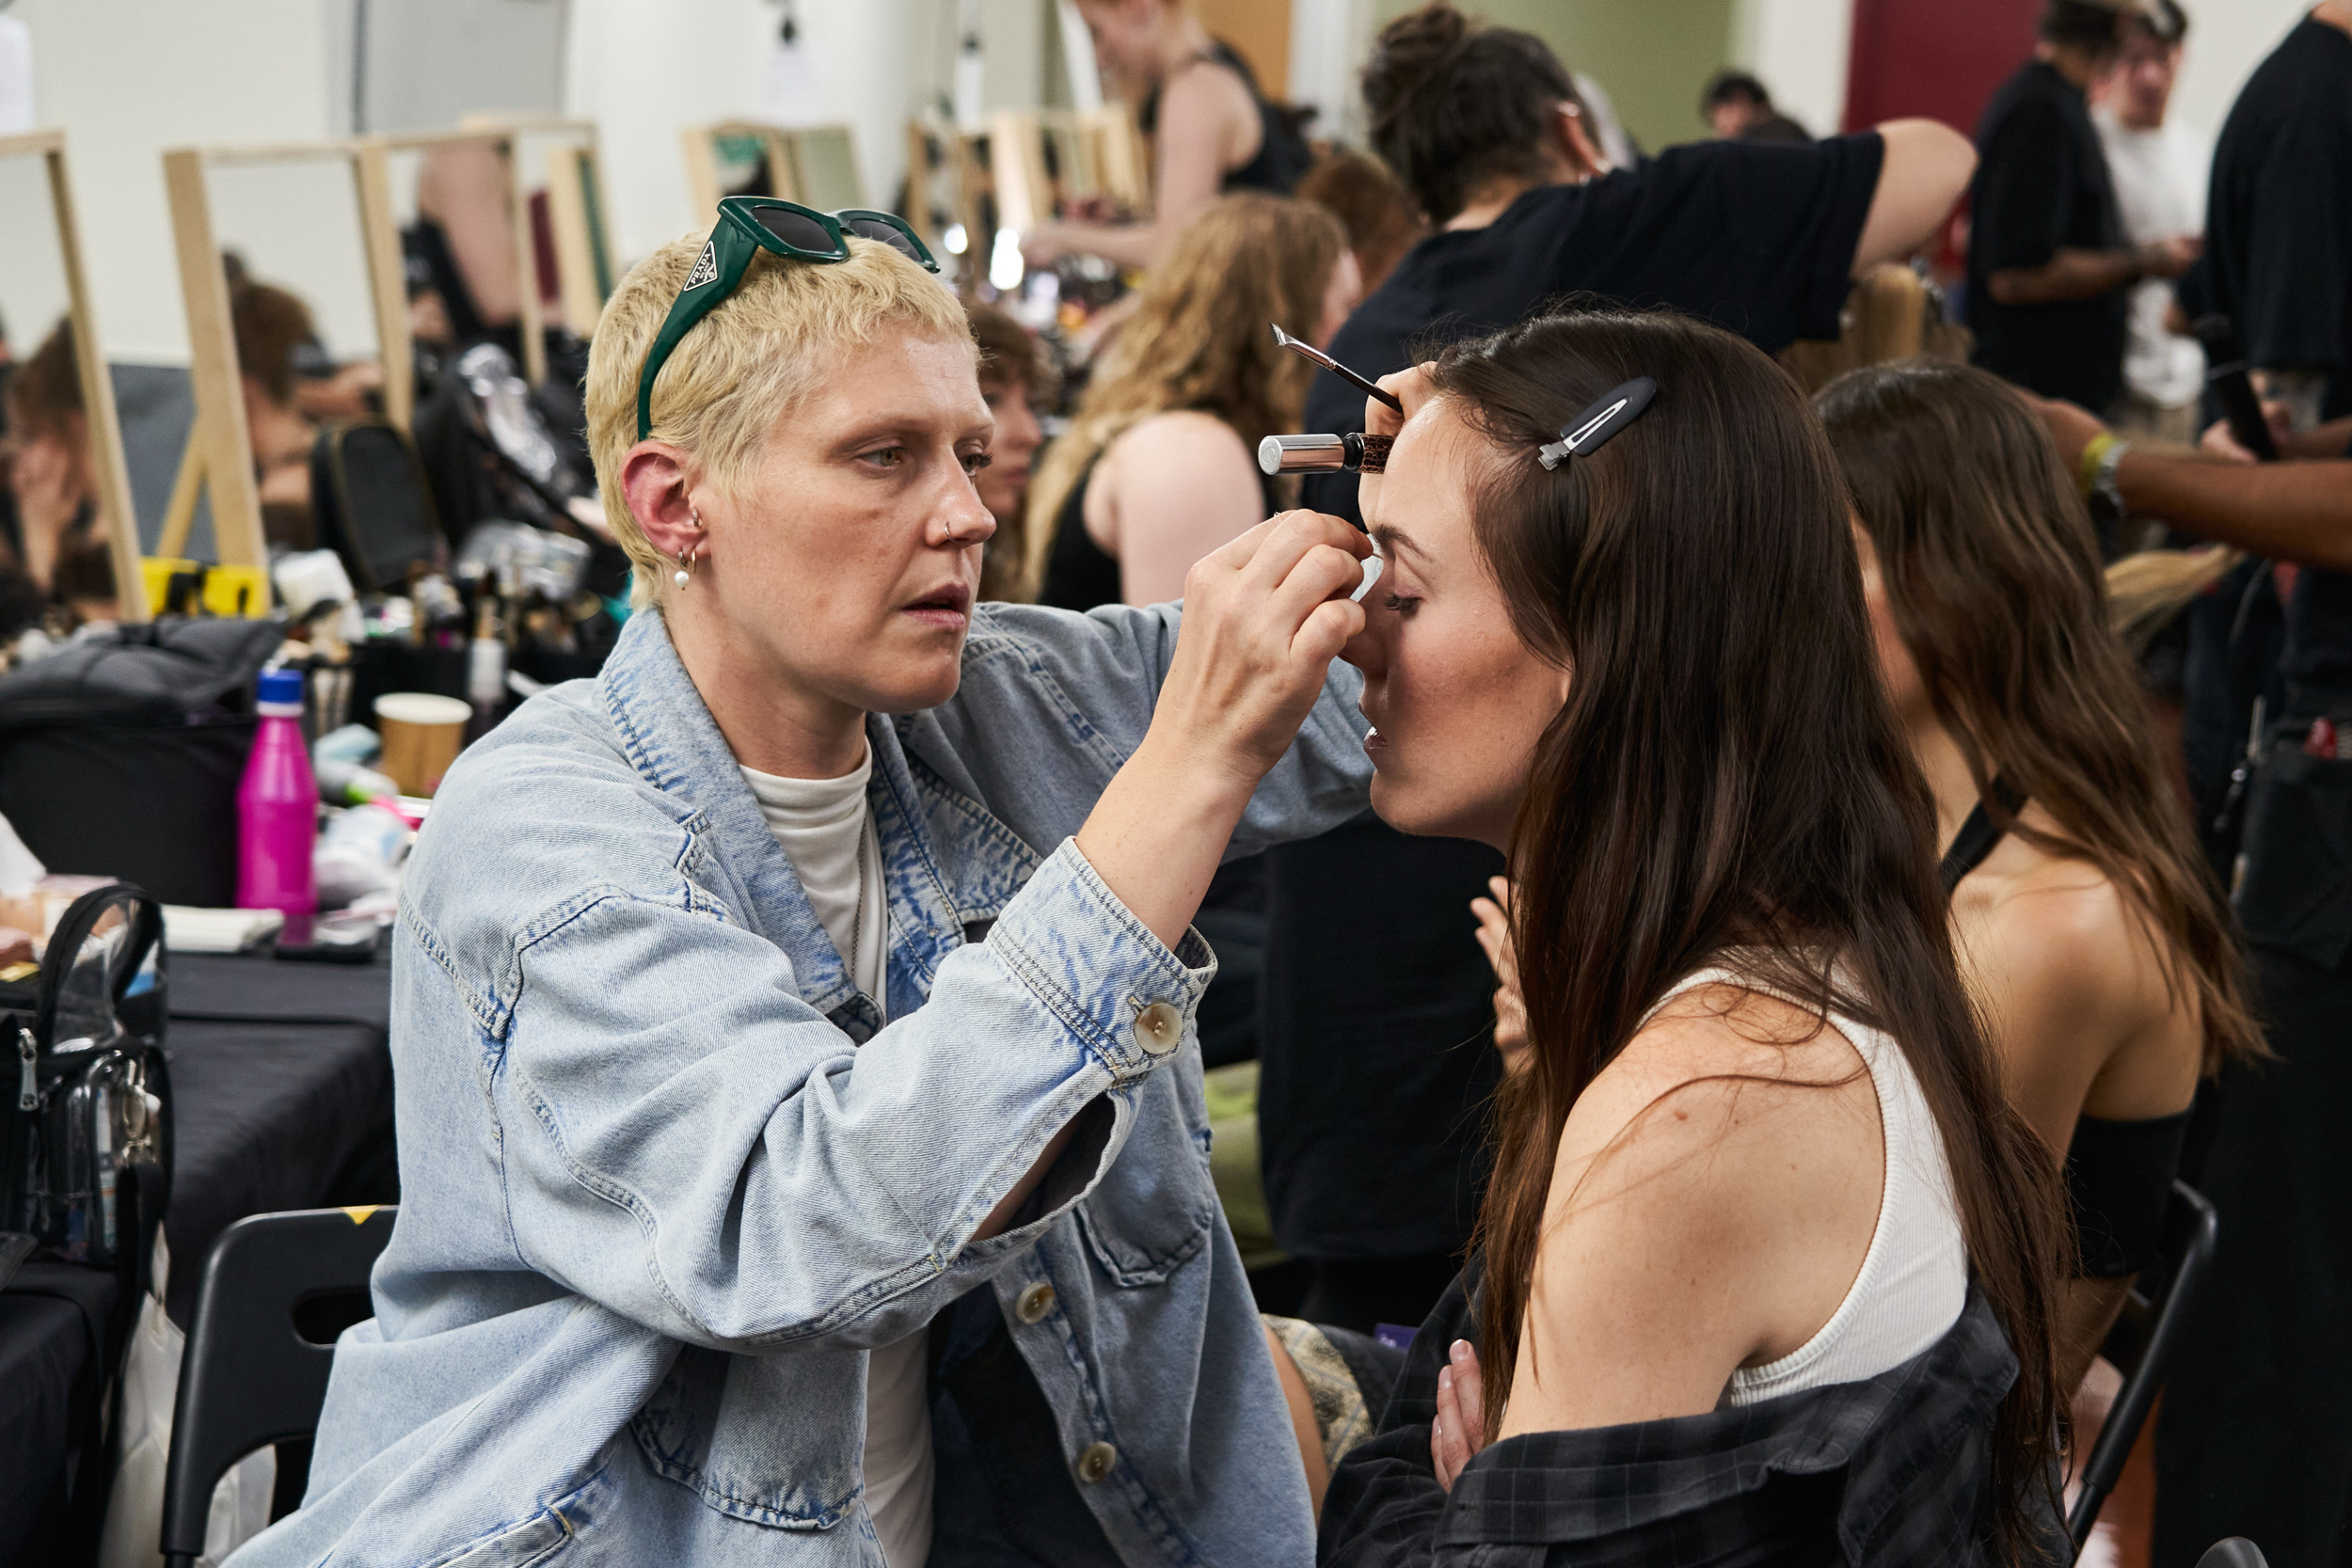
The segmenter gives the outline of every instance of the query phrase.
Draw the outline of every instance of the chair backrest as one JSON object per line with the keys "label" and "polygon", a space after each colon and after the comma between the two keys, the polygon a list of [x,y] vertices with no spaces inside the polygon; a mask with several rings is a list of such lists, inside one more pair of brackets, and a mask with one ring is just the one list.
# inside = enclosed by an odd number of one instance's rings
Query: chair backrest
{"label": "chair backrest", "polygon": [[2078,1552],[2087,1538],[2107,1496],[2112,1492],[2168,1374],[2184,1333],[2187,1310],[2214,1256],[2217,1239],[2217,1215],[2211,1202],[2185,1182],[2175,1180],[2167,1212],[2164,1240],[2157,1259],[2138,1278],[2101,1352],[2123,1375],[2124,1381],[2081,1473],[2079,1492],[2069,1520],[2069,1532]]}
{"label": "chair backrest", "polygon": [[222,1232],[205,1260],[195,1313],[181,1370],[165,1491],[162,1548],[169,1563],[190,1562],[202,1551],[213,1490],[230,1465],[265,1445],[307,1437],[315,1430],[332,1363],[332,1338],[350,1314],[334,1315],[326,1325],[314,1321],[354,1291],[366,1291],[372,1266],[391,1237],[395,1209],[381,1207],[293,1212],[251,1216]]}
{"label": "chair backrest", "polygon": [[2252,1542],[2241,1537],[2231,1537],[2217,1543],[2200,1558],[2197,1568],[2267,1568],[2266,1558]]}

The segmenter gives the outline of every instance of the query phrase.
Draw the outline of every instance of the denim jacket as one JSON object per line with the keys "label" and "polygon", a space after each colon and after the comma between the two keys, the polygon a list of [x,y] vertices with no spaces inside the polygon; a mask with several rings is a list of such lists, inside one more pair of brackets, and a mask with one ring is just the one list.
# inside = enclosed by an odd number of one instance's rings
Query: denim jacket
{"label": "denim jacket", "polygon": [[[1068,840],[1144,733],[1177,640],[1178,608],[1059,611],[991,605],[977,610],[956,698],[932,711],[867,721],[890,919],[886,1025],[850,979],[654,611],[632,619],[601,675],[534,697],[454,766],[413,851],[394,941],[392,1029],[403,1207],[373,1280],[375,1314],[339,1343],[303,1508],[239,1553],[236,1564],[881,1564],[860,1478],[867,1349],[913,1333],[966,1291],[991,1288],[1055,1418],[1064,1459],[1103,1533],[1129,1565],[1311,1563],[1314,1532],[1302,1469],[1236,1250],[1213,1192],[1194,1010],[1216,961],[1196,932],[1169,952],[1126,910]],[[1354,671],[1338,665],[1296,743],[1256,793],[1230,853],[1319,832],[1361,809],[1369,782]],[[1050,1179],[1002,1235],[976,1242],[973,1232],[1073,1118],[1080,1125]]]}

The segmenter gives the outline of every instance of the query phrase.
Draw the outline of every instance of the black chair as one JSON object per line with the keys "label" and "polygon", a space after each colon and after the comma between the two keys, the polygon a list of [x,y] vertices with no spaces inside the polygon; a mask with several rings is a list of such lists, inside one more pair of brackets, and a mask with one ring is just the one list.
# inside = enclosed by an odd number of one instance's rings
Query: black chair
{"label": "black chair", "polygon": [[[180,1377],[166,1481],[161,1544],[167,1568],[190,1568],[201,1553],[214,1488],[230,1466],[264,1445],[304,1443],[315,1430],[326,1390],[334,1339],[342,1329],[373,1314],[367,1292],[370,1271],[393,1232],[394,1208],[296,1211],[251,1216],[226,1228],[207,1256]],[[298,1502],[307,1474],[307,1445],[298,1476],[290,1474],[290,1455],[282,1449],[274,1518]]]}
{"label": "black chair", "polygon": [[2198,1568],[2267,1568],[2266,1559],[2253,1543],[2242,1537],[2232,1537],[2219,1542],[2207,1549],[2199,1560]]}
{"label": "black chair", "polygon": [[[2069,1533],[2078,1554],[2119,1479],[2177,1354],[2195,1291],[2212,1263],[2217,1238],[2217,1215],[2211,1202],[2185,1182],[2175,1180],[2166,1217],[2164,1241],[2156,1261],[2137,1279],[2118,1320],[2102,1348],[2102,1354],[2123,1374],[2124,1381],[2081,1473],[2079,1490],[2069,1519]],[[2212,1548],[2201,1568],[2227,1568],[2235,1560],[2212,1555],[2238,1543],[2232,1541]]]}

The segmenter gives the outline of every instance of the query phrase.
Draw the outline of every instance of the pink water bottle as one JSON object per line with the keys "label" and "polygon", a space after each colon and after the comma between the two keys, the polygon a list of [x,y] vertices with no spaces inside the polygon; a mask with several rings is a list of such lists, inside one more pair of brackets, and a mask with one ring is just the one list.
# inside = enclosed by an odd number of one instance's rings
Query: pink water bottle
{"label": "pink water bottle", "polygon": [[268,670],[259,676],[256,705],[261,722],[238,790],[239,839],[238,908],[282,910],[290,915],[313,913],[316,906],[313,862],[319,798],[300,721],[303,709],[303,677],[297,670]]}

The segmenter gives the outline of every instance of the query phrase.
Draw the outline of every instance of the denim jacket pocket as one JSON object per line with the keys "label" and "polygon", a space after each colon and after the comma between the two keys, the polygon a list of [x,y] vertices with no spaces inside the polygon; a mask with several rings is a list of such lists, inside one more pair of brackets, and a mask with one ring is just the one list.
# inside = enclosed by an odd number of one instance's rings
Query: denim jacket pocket
{"label": "denim jacket pocket", "polygon": [[854,1447],[841,1436],[862,1427],[862,1381],[851,1365],[858,1352],[823,1352],[767,1356],[738,1355],[690,1345],[628,1425],[631,1434],[654,1473],[695,1491],[705,1505],[723,1514],[780,1529],[828,1530],[852,1513],[861,1484]]}
{"label": "denim jacket pocket", "polygon": [[1076,1207],[1080,1227],[1094,1261],[1110,1282],[1122,1288],[1158,1285],[1204,1249],[1211,1233],[1217,1200],[1188,1115],[1190,1097],[1182,1094],[1177,1081],[1189,1064],[1179,1064],[1149,1080],[1137,1095],[1135,1129],[1094,1191]]}

